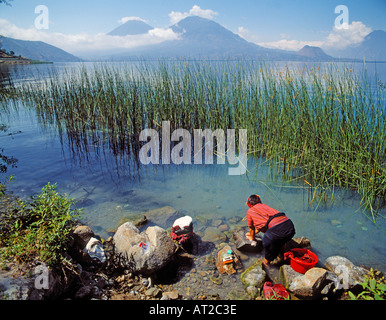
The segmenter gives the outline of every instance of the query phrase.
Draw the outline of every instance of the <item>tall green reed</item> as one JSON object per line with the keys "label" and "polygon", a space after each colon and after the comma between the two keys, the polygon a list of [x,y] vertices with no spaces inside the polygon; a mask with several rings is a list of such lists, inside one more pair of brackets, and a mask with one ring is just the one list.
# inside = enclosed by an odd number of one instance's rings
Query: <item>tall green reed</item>
{"label": "tall green reed", "polygon": [[172,129],[181,127],[191,131],[196,128],[248,129],[248,150],[251,155],[266,158],[272,169],[272,173],[284,179],[297,181],[310,189],[310,202],[327,192],[334,197],[334,188],[341,187],[354,190],[361,196],[363,205],[374,214],[386,201],[385,137],[386,125],[384,88],[375,85],[364,75],[359,75],[349,66],[342,68],[332,64],[309,67],[285,65],[273,65],[266,63],[246,61],[230,62],[173,62],[161,61],[157,63],[143,62],[137,65],[125,65],[101,64],[91,68],[72,69],[62,74],[54,74],[43,82],[22,84],[18,97],[35,108],[43,121],[57,125],[59,130],[67,132],[70,140],[79,149],[86,153],[91,144],[110,148],[116,156],[137,155],[140,145],[138,141],[139,133],[143,128],[150,127],[159,128],[164,120],[170,121]]}

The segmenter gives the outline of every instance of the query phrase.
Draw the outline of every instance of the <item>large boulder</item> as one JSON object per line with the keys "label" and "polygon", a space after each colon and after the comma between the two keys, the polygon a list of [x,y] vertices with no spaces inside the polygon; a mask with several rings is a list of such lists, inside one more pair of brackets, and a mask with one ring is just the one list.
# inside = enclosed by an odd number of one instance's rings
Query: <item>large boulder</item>
{"label": "large boulder", "polygon": [[320,298],[322,291],[327,284],[328,280],[328,271],[322,268],[314,267],[306,272],[304,275],[296,277],[289,286],[289,290],[295,294],[298,298],[305,299],[316,299]]}
{"label": "large boulder", "polygon": [[294,270],[290,265],[285,264],[280,267],[279,276],[279,282],[281,283],[288,289],[293,281],[297,278],[302,276],[304,275]]}
{"label": "large boulder", "polygon": [[175,251],[175,245],[172,239],[170,238],[165,230],[157,226],[149,227],[141,233],[132,223],[128,222],[119,227],[113,238],[115,249],[115,254],[121,258],[121,264],[132,272],[146,275],[150,275],[156,272],[167,264],[172,258]]}
{"label": "large boulder", "polygon": [[262,268],[262,261],[260,258],[257,262],[250,267],[244,272],[242,273],[241,278],[242,283],[248,288],[248,287],[252,286],[257,288],[260,289],[262,288],[266,279],[266,273]]}
{"label": "large boulder", "polygon": [[340,256],[330,256],[325,261],[325,268],[330,271],[336,274],[340,280],[340,284],[342,289],[346,290],[351,289],[355,289],[360,287],[360,283],[365,281],[365,276],[367,273],[366,269],[354,265],[351,261],[344,257]]}

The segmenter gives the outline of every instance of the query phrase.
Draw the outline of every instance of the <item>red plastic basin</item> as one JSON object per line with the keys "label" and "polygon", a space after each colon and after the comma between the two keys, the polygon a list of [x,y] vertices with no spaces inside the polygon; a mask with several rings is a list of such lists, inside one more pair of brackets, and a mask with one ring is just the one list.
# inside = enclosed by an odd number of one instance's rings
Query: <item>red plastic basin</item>
{"label": "red plastic basin", "polygon": [[294,270],[298,272],[303,274],[305,273],[316,265],[318,261],[318,258],[314,253],[307,249],[297,248],[293,249],[289,250],[291,251],[285,253],[285,259],[290,258],[291,260],[290,264],[293,269]]}

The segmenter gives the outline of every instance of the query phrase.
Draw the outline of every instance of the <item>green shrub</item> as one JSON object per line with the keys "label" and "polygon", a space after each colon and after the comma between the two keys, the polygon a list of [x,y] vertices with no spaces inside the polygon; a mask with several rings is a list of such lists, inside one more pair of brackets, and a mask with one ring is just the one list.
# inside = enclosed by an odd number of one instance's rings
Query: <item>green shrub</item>
{"label": "green shrub", "polygon": [[14,258],[17,262],[26,263],[38,258],[50,266],[56,266],[61,262],[68,247],[69,234],[74,223],[74,218],[79,216],[80,211],[72,209],[74,201],[60,194],[56,190],[56,185],[51,185],[48,183],[42,190],[41,194],[34,196],[30,202],[24,202],[19,199],[15,200],[12,206],[8,206],[4,211],[0,213],[1,224],[0,229],[0,245],[4,247],[2,251],[3,258]]}
{"label": "green shrub", "polygon": [[385,300],[386,296],[386,280],[384,276],[381,272],[371,269],[369,273],[366,277],[366,282],[361,283],[363,291],[356,296],[350,291],[348,293],[352,301],[353,300]]}

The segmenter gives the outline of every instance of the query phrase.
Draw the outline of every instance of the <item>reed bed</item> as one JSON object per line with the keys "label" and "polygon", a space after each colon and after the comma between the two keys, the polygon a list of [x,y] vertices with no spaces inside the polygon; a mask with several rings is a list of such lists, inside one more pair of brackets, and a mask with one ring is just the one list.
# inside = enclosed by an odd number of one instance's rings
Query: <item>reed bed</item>
{"label": "reed bed", "polygon": [[272,173],[281,178],[297,181],[311,190],[310,202],[327,191],[333,198],[335,187],[342,187],[356,191],[362,199],[362,203],[374,215],[386,202],[386,151],[385,147],[386,125],[384,88],[369,81],[365,74],[358,75],[351,67],[339,67],[333,64],[306,68],[302,66],[278,66],[265,63],[244,61],[232,62],[171,62],[161,61],[157,63],[144,62],[136,65],[99,64],[93,67],[70,70],[64,73],[54,74],[47,80],[34,83],[24,83],[18,90],[18,97],[35,108],[43,122],[57,125],[59,130],[67,133],[72,144],[87,154],[90,144],[110,148],[116,156],[138,155],[140,144],[138,140],[139,132],[144,128],[158,128],[163,121],[170,121],[172,128],[184,128],[190,131],[197,128],[248,129],[248,150],[250,155],[265,158],[272,168]]}

